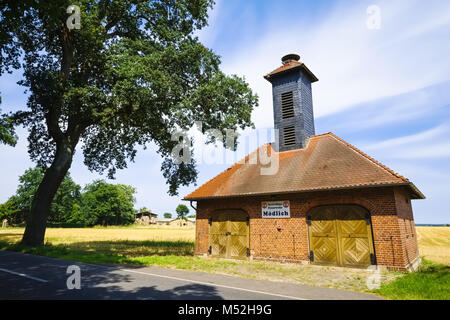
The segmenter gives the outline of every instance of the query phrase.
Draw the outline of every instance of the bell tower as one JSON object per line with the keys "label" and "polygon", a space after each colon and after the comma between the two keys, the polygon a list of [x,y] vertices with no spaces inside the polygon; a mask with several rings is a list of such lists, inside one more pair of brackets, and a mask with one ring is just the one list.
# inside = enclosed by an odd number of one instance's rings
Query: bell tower
{"label": "bell tower", "polygon": [[282,66],[263,77],[272,84],[274,116],[274,127],[279,130],[279,152],[290,150],[304,148],[308,137],[315,134],[311,84],[319,80],[316,77],[300,60],[300,56],[296,54],[290,54],[282,57]]}

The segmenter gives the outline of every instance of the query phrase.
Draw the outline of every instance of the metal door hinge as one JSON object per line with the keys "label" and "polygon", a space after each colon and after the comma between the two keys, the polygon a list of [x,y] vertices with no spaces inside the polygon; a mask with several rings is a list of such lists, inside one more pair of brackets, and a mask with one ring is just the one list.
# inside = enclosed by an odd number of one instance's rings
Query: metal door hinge
{"label": "metal door hinge", "polygon": [[208,249],[208,253],[210,256],[212,252],[212,248],[210,245]]}
{"label": "metal door hinge", "polygon": [[314,260],[314,252],[312,251],[310,251],[309,256],[310,261],[313,262]]}
{"label": "metal door hinge", "polygon": [[251,249],[247,248],[247,257],[250,257],[250,250]]}
{"label": "metal door hinge", "polygon": [[374,254],[370,254],[370,257],[371,265],[376,265],[376,258]]}
{"label": "metal door hinge", "polygon": [[370,217],[369,213],[366,213],[365,216],[366,225],[370,225]]}

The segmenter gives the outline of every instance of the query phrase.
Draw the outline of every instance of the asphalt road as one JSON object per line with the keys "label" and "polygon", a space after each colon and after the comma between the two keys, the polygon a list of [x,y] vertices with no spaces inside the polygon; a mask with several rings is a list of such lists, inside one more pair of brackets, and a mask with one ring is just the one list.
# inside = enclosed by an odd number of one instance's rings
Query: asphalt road
{"label": "asphalt road", "polygon": [[[6,251],[0,251],[0,299],[92,299],[96,300],[109,299],[132,300],[136,299],[161,300],[270,300],[278,299],[323,300],[354,300],[381,299],[376,296],[344,290],[312,287],[280,282],[248,279],[239,277],[190,271],[168,269],[156,267],[140,267],[121,265],[88,264]],[[72,285],[76,285],[75,272],[66,273],[70,265],[78,266],[80,273],[80,289],[68,289],[67,282]]]}

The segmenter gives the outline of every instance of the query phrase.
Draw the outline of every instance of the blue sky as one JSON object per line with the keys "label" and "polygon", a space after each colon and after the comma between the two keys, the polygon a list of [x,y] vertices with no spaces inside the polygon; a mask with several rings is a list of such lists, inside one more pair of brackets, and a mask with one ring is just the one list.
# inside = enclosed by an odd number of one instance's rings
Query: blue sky
{"label": "blue sky", "polygon": [[[254,110],[252,117],[257,129],[269,129],[273,127],[271,85],[262,76],[280,65],[280,58],[287,53],[299,53],[302,61],[319,77],[319,82],[313,84],[313,97],[317,134],[331,131],[409,179],[426,195],[427,199],[412,201],[416,223],[450,223],[450,204],[447,200],[450,195],[450,19],[450,1],[375,1],[319,1],[219,0],[210,14],[209,26],[198,33],[200,40],[222,57],[222,68],[227,74],[243,75],[260,98],[260,106]],[[158,213],[173,212],[183,196],[194,190],[195,186],[180,188],[180,197],[169,197],[160,169],[161,160],[155,153],[155,147],[139,151],[136,161],[118,173],[115,182],[133,185],[137,188],[137,207],[145,206]],[[26,131],[18,129],[20,140],[15,148],[0,145],[0,202],[6,201],[16,190],[19,175],[33,165],[28,157],[26,145]],[[14,83],[22,77],[20,73],[0,77],[3,111],[13,111],[23,107],[27,101],[22,89]],[[70,174],[81,186],[103,176],[89,172],[83,164],[82,154],[77,152]],[[202,163],[199,167],[198,185],[202,184],[230,165]],[[368,17],[367,8],[375,4],[380,10],[380,29],[369,29],[366,24]],[[243,135],[253,135],[252,130],[246,130]]]}

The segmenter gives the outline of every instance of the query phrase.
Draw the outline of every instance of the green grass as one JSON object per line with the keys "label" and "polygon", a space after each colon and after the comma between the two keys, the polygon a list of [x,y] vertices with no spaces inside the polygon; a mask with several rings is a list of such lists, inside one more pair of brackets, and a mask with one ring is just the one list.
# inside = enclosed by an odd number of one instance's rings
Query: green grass
{"label": "green grass", "polygon": [[126,263],[135,264],[131,259],[115,254],[109,254],[80,251],[74,251],[62,245],[54,246],[48,245],[37,247],[30,247],[19,244],[12,244],[1,240],[0,245],[0,250],[7,250],[36,255],[51,257],[80,262],[91,263]]}
{"label": "green grass", "polygon": [[[127,264],[146,265],[153,264],[158,265],[160,264],[178,266],[179,262],[194,257],[188,255],[193,253],[193,243],[185,241],[117,241],[113,243],[118,247],[122,246],[133,247],[138,247],[145,246],[147,251],[153,251],[153,255],[146,257],[120,254],[120,250],[104,249],[104,247],[98,250],[99,245],[92,243],[92,249],[83,246],[78,250],[63,244],[55,245],[48,243],[44,246],[34,247],[25,246],[18,243],[12,243],[4,241],[0,241],[0,249],[56,258],[80,262],[91,263]],[[152,257],[157,260],[161,260],[161,262],[155,261],[151,264],[147,259]]]}
{"label": "green grass", "polygon": [[450,266],[434,263],[424,259],[422,263],[420,272],[408,273],[392,282],[382,285],[380,289],[373,292],[387,298],[395,300],[450,300]]}

